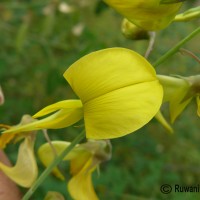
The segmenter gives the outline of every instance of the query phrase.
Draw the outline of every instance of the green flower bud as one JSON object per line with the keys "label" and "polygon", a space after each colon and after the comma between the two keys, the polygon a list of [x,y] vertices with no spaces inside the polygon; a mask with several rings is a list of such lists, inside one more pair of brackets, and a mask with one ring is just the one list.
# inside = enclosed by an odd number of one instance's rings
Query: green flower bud
{"label": "green flower bud", "polygon": [[150,36],[149,35],[148,31],[145,30],[139,27],[132,23],[128,20],[125,18],[122,23],[122,25],[121,29],[124,36],[128,39],[136,40],[149,39]]}

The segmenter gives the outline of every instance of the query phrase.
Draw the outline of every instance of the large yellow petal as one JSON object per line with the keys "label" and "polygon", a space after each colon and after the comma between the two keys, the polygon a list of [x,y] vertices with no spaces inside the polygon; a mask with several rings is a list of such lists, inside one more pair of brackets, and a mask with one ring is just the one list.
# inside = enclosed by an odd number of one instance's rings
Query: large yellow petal
{"label": "large yellow petal", "polygon": [[150,121],[150,120],[158,111],[162,101],[162,97],[163,93],[162,88],[157,79],[154,68],[140,55],[130,50],[122,48],[111,48],[92,53],[85,56],[76,62],[65,72],[64,76],[76,93],[81,99],[83,103],[84,115],[87,138],[102,139],[113,138],[122,136],[137,130]]}
{"label": "large yellow petal", "polygon": [[164,4],[160,4],[160,0],[108,0],[104,0],[106,3],[112,7],[122,15],[128,19],[130,21],[140,27],[146,30],[150,30],[150,31],[162,29],[169,25],[169,24],[174,18],[176,14],[180,8],[182,4],[183,3]]}
{"label": "large yellow petal", "polygon": [[152,81],[156,79],[155,75],[155,71],[153,67],[141,56],[137,53],[128,49],[122,48],[110,48],[94,52],[83,57],[77,61],[68,68],[64,74],[64,76],[71,86],[75,92],[80,98],[83,104],[88,101],[98,97],[112,91],[135,84],[145,82]]}
{"label": "large yellow petal", "polygon": [[74,176],[72,178],[69,182],[68,185],[68,189],[70,194],[74,200],[98,200],[98,198],[94,190],[92,182],[92,178],[91,176],[93,171],[95,170],[96,166],[95,166],[91,168],[92,160],[92,158],[86,162],[81,170]]}
{"label": "large yellow petal", "polygon": [[122,88],[106,94],[92,100],[88,102],[84,105],[84,118],[85,122],[86,134],[87,138],[98,139],[113,138],[120,137],[124,135],[128,134],[140,128],[150,121],[158,111],[160,107],[162,100],[162,88],[157,81],[153,81],[149,82],[139,83],[138,84]]}
{"label": "large yellow petal", "polygon": [[34,141],[32,137],[30,136],[29,136],[25,138],[24,142],[20,144],[17,161],[15,166],[14,167],[10,167],[5,165],[2,163],[0,163],[0,170],[1,170],[12,180],[18,184],[24,187],[30,187],[35,180],[36,180],[38,173],[37,165],[36,162],[34,154],[34,148],[33,150]]}

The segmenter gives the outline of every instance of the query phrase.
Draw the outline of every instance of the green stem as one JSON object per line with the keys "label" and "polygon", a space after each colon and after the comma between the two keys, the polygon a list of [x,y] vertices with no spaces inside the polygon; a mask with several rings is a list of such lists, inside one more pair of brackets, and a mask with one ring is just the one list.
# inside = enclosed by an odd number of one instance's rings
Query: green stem
{"label": "green stem", "polygon": [[46,178],[51,172],[63,159],[75,146],[77,144],[85,137],[85,131],[82,131],[71,143],[61,154],[57,156],[54,160],[44,171],[32,186],[27,192],[22,199],[23,200],[28,200],[33,194],[36,190]]}
{"label": "green stem", "polygon": [[184,44],[190,40],[196,35],[200,32],[200,27],[199,27],[196,29],[190,34],[182,40],[175,46],[162,56],[152,65],[155,67],[156,67],[162,63],[166,60],[171,56],[177,52],[178,50],[179,52],[180,47],[184,45]]}

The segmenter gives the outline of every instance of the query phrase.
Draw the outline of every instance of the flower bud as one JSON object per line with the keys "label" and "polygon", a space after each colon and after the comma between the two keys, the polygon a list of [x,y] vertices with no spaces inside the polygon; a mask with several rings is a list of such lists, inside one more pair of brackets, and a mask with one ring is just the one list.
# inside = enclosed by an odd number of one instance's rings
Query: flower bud
{"label": "flower bud", "polygon": [[65,200],[65,199],[62,194],[58,193],[59,192],[49,191],[45,197],[44,200]]}
{"label": "flower bud", "polygon": [[149,39],[149,36],[148,31],[145,30],[139,27],[132,23],[128,20],[125,18],[122,23],[122,25],[121,29],[124,36],[128,39],[136,40]]}

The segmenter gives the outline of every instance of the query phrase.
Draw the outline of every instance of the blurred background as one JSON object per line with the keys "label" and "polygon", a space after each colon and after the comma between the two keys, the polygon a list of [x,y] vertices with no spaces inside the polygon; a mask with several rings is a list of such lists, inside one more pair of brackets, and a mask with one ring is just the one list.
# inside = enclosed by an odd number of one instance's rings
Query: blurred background
{"label": "blurred background", "polygon": [[[0,109],[1,123],[13,125],[19,123],[22,115],[27,114],[33,114],[45,106],[64,99],[77,98],[62,75],[71,64],[82,56],[99,49],[118,46],[134,50],[144,55],[148,45],[148,41],[132,41],[125,38],[121,32],[122,17],[99,0],[5,0],[0,0],[0,81],[5,97],[5,103]],[[196,104],[194,100],[176,121],[173,126],[174,134],[170,134],[154,119],[147,125],[138,131],[124,137],[112,140],[113,150],[112,160],[101,165],[100,177],[96,172],[93,177],[96,192],[101,200],[118,200],[181,199],[194,200],[200,198],[200,193],[172,193],[166,196],[160,192],[160,185],[165,184],[178,184],[184,186],[194,186],[200,183],[200,124],[196,112]],[[184,23],[173,23],[164,30],[158,32],[154,49],[149,58],[149,62],[154,62],[169,49],[199,26],[200,20]],[[200,65],[191,57],[177,53],[156,69],[158,73],[167,75],[174,74],[184,76],[200,74]],[[49,189],[61,192],[67,200],[71,199],[66,190],[66,182],[62,182],[51,176],[41,186],[31,199],[42,200]],[[48,130],[51,140],[64,140],[71,141],[81,130],[72,126],[61,130]],[[200,35],[198,35],[182,47],[200,56],[200,51],[199,47]],[[17,153],[17,145],[9,145],[6,151],[12,161],[15,162]],[[190,0],[185,3],[182,10],[199,5],[200,1]],[[39,145],[45,142],[42,134],[38,134],[36,144],[36,152]],[[167,105],[162,109],[168,117]],[[38,160],[40,172],[45,170]],[[67,173],[70,165],[64,164]],[[21,188],[22,192],[26,190]]]}

